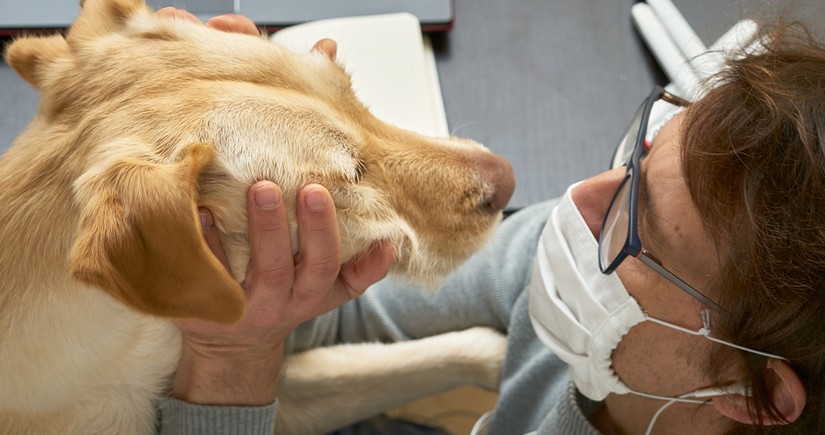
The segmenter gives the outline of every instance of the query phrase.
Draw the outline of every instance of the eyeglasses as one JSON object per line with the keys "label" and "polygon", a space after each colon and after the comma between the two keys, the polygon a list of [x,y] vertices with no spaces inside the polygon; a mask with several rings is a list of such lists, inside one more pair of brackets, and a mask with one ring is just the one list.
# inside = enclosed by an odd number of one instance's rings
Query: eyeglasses
{"label": "eyeglasses", "polygon": [[599,263],[602,273],[607,274],[612,273],[628,256],[636,258],[688,294],[715,311],[725,312],[720,306],[668,270],[649,252],[643,248],[638,233],[638,197],[641,167],[640,162],[645,153],[645,138],[652,107],[660,99],[679,106],[687,106],[689,102],[671,94],[660,87],[655,88],[636,112],[626,132],[618,143],[611,162],[611,169],[623,166],[627,168],[626,174],[611,202],[604,219],[599,240]]}

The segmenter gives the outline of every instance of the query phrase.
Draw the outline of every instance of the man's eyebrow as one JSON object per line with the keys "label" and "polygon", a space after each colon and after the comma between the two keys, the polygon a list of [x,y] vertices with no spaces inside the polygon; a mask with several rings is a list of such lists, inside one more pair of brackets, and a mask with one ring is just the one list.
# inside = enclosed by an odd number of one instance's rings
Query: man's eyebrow
{"label": "man's eyebrow", "polygon": [[643,245],[652,241],[655,245],[659,241],[661,236],[659,222],[659,216],[656,201],[650,193],[650,188],[649,180],[647,176],[647,171],[640,171],[640,187],[639,196],[644,199],[642,206],[644,206],[640,217],[642,221],[645,234],[647,241],[643,240]]}

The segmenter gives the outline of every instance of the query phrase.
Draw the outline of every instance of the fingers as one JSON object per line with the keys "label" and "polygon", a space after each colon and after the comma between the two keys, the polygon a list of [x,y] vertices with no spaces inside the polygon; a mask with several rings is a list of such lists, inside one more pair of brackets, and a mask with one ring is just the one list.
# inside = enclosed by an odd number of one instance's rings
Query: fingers
{"label": "fingers", "polygon": [[158,16],[166,18],[179,19],[191,21],[197,23],[202,23],[202,21],[192,14],[185,10],[179,9],[172,7],[165,7],[155,12]]}
{"label": "fingers", "polygon": [[340,240],[335,210],[331,196],[325,188],[319,185],[308,185],[299,192],[297,205],[298,235],[300,250],[299,260],[296,266],[296,273],[293,296],[299,300],[312,299],[317,299],[319,289],[330,289],[338,276],[341,262],[340,249]]}
{"label": "fingers", "polygon": [[289,298],[289,289],[294,280],[293,259],[291,248],[291,240],[282,192],[276,184],[268,181],[261,181],[250,187],[248,195],[248,202],[250,233],[250,239],[252,268],[256,271],[253,278],[257,281],[249,286],[244,286],[252,289],[260,289],[271,294],[258,294],[254,292],[249,296],[251,302],[258,298],[266,298],[273,303],[285,303]]}
{"label": "fingers", "polygon": [[340,279],[349,299],[353,299],[363,294],[369,286],[382,279],[387,275],[390,266],[395,257],[395,247],[391,242],[386,241],[375,243],[367,253],[354,261],[342,266],[340,274]]}
{"label": "fingers", "polygon": [[261,307],[281,307],[288,311],[290,317],[301,321],[330,310],[362,294],[367,287],[385,276],[394,257],[394,247],[391,242],[376,243],[368,253],[341,267],[340,237],[334,204],[330,193],[322,186],[315,184],[306,186],[299,192],[296,207],[299,252],[293,256],[291,239],[282,192],[278,186],[268,180],[257,183],[250,188],[248,197],[251,256],[250,267],[244,287],[249,291],[249,305],[257,304]]}
{"label": "fingers", "polygon": [[[222,31],[234,33],[240,33],[252,35],[259,35],[261,34],[254,22],[248,18],[237,14],[226,14],[213,17],[207,21],[206,26]],[[172,7],[165,7],[155,12],[158,16],[166,18],[179,19],[190,21],[195,23],[204,24],[201,20],[189,12],[185,10]]]}
{"label": "fingers", "polygon": [[295,283],[293,289],[293,297],[307,301],[307,305],[318,314],[331,310],[360,295],[372,284],[385,277],[394,258],[394,245],[389,242],[376,243],[365,255],[341,267],[340,239],[335,209],[328,191],[320,185],[309,185],[299,194],[298,209],[298,229],[301,254],[296,269]]}
{"label": "fingers", "polygon": [[253,21],[246,17],[235,14],[226,14],[210,18],[205,25],[222,31],[234,33],[240,33],[252,35],[260,35],[261,33]]}
{"label": "fingers", "polygon": [[227,258],[223,250],[218,236],[218,232],[211,214],[206,208],[199,208],[199,217],[201,224],[204,237],[207,244],[212,252],[221,263],[228,269],[229,267]]}
{"label": "fingers", "polygon": [[316,42],[311,50],[322,52],[332,60],[335,60],[337,53],[337,44],[334,40],[327,38],[323,38]]}

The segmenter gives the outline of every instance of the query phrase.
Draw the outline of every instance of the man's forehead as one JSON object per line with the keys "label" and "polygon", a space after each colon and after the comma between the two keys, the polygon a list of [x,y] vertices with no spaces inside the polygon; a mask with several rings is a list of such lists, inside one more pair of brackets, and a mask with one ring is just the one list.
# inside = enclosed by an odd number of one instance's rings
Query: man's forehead
{"label": "man's forehead", "polygon": [[[658,246],[662,252],[651,251],[677,273],[685,274],[685,279],[694,276],[705,276],[714,263],[712,245],[703,227],[701,218],[693,202],[682,173],[680,127],[683,114],[679,114],[664,125],[652,144],[650,154],[642,161],[643,167],[642,188],[645,192],[645,204],[641,214],[647,225],[647,237],[653,245]],[[690,282],[697,286],[701,283]]]}

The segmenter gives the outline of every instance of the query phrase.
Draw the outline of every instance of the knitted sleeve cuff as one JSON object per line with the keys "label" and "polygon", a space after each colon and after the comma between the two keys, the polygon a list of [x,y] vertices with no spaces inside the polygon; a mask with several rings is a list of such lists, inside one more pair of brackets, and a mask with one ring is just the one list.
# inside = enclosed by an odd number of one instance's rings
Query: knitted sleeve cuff
{"label": "knitted sleeve cuff", "polygon": [[220,406],[198,405],[171,398],[163,399],[158,408],[158,433],[164,435],[274,435],[277,412],[277,401],[269,405],[244,407],[240,406]]}

